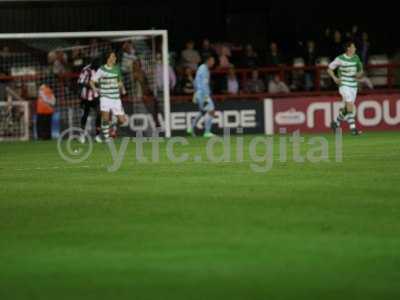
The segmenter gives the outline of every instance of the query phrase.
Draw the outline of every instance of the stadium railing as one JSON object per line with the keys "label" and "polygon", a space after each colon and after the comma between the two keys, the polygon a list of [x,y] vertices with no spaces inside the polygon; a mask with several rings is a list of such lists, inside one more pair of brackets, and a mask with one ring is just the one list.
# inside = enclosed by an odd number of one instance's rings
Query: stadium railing
{"label": "stadium railing", "polygon": [[[280,93],[242,93],[234,95],[228,94],[222,94],[213,96],[213,99],[218,101],[233,100],[238,100],[242,101],[249,100],[263,100],[269,98],[275,99],[284,98],[290,98],[294,100],[297,98],[311,97],[324,96],[338,96],[338,92],[333,90],[329,91],[311,92],[302,92]],[[361,91],[357,94],[362,95],[377,94],[382,95],[399,93],[399,89],[376,89],[374,90],[369,90]],[[180,95],[176,95],[171,98],[173,103],[188,102],[192,102],[192,96]]]}
{"label": "stadium railing", "polygon": [[[317,96],[320,95],[336,95],[337,91],[332,82],[328,79],[326,74],[327,66],[306,66],[302,67],[286,66],[280,66],[278,67],[265,67],[253,69],[247,68],[237,68],[235,71],[239,81],[243,83],[250,78],[252,70],[258,70],[260,74],[260,78],[264,78],[269,75],[275,74],[279,74],[283,81],[293,78],[294,74],[307,72],[312,74],[314,85],[312,91],[293,91],[288,94],[252,93],[248,93],[242,92],[236,95],[221,94],[217,94],[213,96],[216,100],[233,99],[249,99],[273,97],[277,98],[290,96],[291,97]],[[377,71],[374,76],[384,78],[386,84],[378,89],[374,89],[374,93],[391,93],[396,91],[400,82],[395,82],[396,76],[396,70],[400,74],[400,64],[381,64],[377,65],[370,65],[366,66],[366,72],[371,74]],[[70,82],[77,79],[80,74],[68,72],[57,76],[57,81],[60,88],[57,101],[60,106],[66,106],[79,103],[79,99],[73,100],[69,99],[65,99],[64,90],[64,86]],[[22,91],[24,86],[33,81],[37,82],[41,79],[41,75],[30,75],[16,76],[0,75],[0,81],[5,84],[18,81]],[[172,102],[190,101],[192,96],[172,95]],[[214,76],[224,76],[228,73],[228,69],[217,69],[212,72]],[[321,84],[324,78],[331,85],[323,87]],[[23,97],[29,100],[36,100],[28,97]],[[361,95],[364,92],[360,91]]]}
{"label": "stadium railing", "polygon": [[[327,76],[326,72],[328,67],[319,65],[313,66],[283,66],[275,67],[265,67],[249,69],[250,68],[236,68],[235,72],[241,82],[245,82],[248,78],[249,79],[253,70],[258,70],[260,74],[268,75],[275,74],[279,74],[283,81],[297,72],[298,73],[307,72],[312,74],[314,79],[314,83],[313,92],[320,92],[322,89],[321,84],[321,80],[325,74]],[[373,73],[375,69],[375,71],[381,71],[376,74],[371,74],[371,76],[376,76],[385,77],[387,81],[386,87],[389,89],[393,88],[395,84],[395,72],[396,70],[400,71],[400,63],[394,63],[392,64],[371,64],[366,66],[365,70],[367,73]],[[228,71],[227,69],[220,69],[213,72],[215,74],[222,75],[226,75]],[[261,75],[260,78],[264,78]]]}

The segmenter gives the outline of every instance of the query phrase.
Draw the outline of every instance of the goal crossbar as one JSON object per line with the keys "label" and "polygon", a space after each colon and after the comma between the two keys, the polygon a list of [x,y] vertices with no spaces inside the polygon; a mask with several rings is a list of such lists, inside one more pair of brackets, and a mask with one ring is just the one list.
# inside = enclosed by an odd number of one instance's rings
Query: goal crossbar
{"label": "goal crossbar", "polygon": [[161,36],[162,38],[163,75],[164,118],[164,127],[165,135],[167,138],[171,136],[171,128],[170,111],[171,107],[170,102],[169,77],[169,60],[168,37],[168,30],[146,30],[134,31],[130,30],[128,31],[96,31],[74,32],[52,32],[30,33],[12,33],[0,34],[0,40],[11,39],[40,39],[63,38],[95,38],[118,37],[143,36]]}

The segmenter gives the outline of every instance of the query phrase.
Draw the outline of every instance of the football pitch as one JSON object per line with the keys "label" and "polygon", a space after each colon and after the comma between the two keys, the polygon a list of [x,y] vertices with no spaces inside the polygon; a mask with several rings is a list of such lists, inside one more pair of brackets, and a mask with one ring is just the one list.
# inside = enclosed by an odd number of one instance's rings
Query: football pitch
{"label": "football pitch", "polygon": [[[159,162],[138,162],[135,158],[136,145],[129,141],[120,169],[109,173],[113,160],[106,144],[94,144],[92,153],[84,163],[72,164],[61,159],[55,142],[0,143],[0,300],[39,299],[86,299],[285,299],[400,299],[400,132],[368,133],[361,136],[343,135],[342,162],[335,161],[334,135],[323,135],[329,143],[329,158],[317,163],[292,161],[293,151],[288,140],[287,162],[280,162],[278,137],[274,137],[272,166],[268,172],[254,172],[247,148],[256,136],[244,136],[244,159],[236,162],[236,139],[230,141],[232,157],[230,162],[197,161],[193,159],[180,163],[170,161],[165,154],[165,143],[161,143]],[[177,155],[185,153],[193,157],[205,157],[207,139],[189,137],[187,145],[175,145]],[[303,154],[311,149],[306,142],[314,136],[308,135],[300,148]],[[152,144],[145,143],[144,152],[149,158],[152,154]],[[223,153],[223,144],[216,144],[215,154]],[[262,144],[256,151],[261,155],[263,151]]]}

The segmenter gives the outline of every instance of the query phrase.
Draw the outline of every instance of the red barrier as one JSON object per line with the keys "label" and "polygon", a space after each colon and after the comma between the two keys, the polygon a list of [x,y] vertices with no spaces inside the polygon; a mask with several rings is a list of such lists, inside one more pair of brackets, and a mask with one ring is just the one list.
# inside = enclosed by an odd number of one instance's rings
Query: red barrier
{"label": "red barrier", "polygon": [[[335,119],[338,114],[339,110],[343,105],[338,97],[326,96],[320,97],[288,98],[283,98],[275,100],[270,99],[265,101],[265,117],[266,123],[265,130],[267,134],[279,133],[280,128],[284,128],[289,132],[297,131],[314,133],[331,131],[330,126],[331,121]],[[378,94],[363,95],[358,98],[356,103],[357,107],[357,113],[356,117],[358,128],[367,131],[400,130],[400,93],[384,95]],[[343,127],[347,128],[347,124]]]}

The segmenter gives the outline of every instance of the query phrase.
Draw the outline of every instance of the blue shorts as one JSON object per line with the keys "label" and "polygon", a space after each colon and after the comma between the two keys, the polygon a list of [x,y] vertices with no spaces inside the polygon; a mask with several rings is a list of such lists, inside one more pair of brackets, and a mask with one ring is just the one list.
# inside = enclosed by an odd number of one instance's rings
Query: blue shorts
{"label": "blue shorts", "polygon": [[207,112],[215,110],[215,106],[213,100],[209,97],[208,96],[206,101],[204,98],[205,97],[200,97],[196,94],[193,96],[195,97],[194,101],[198,104],[199,110],[203,112]]}

